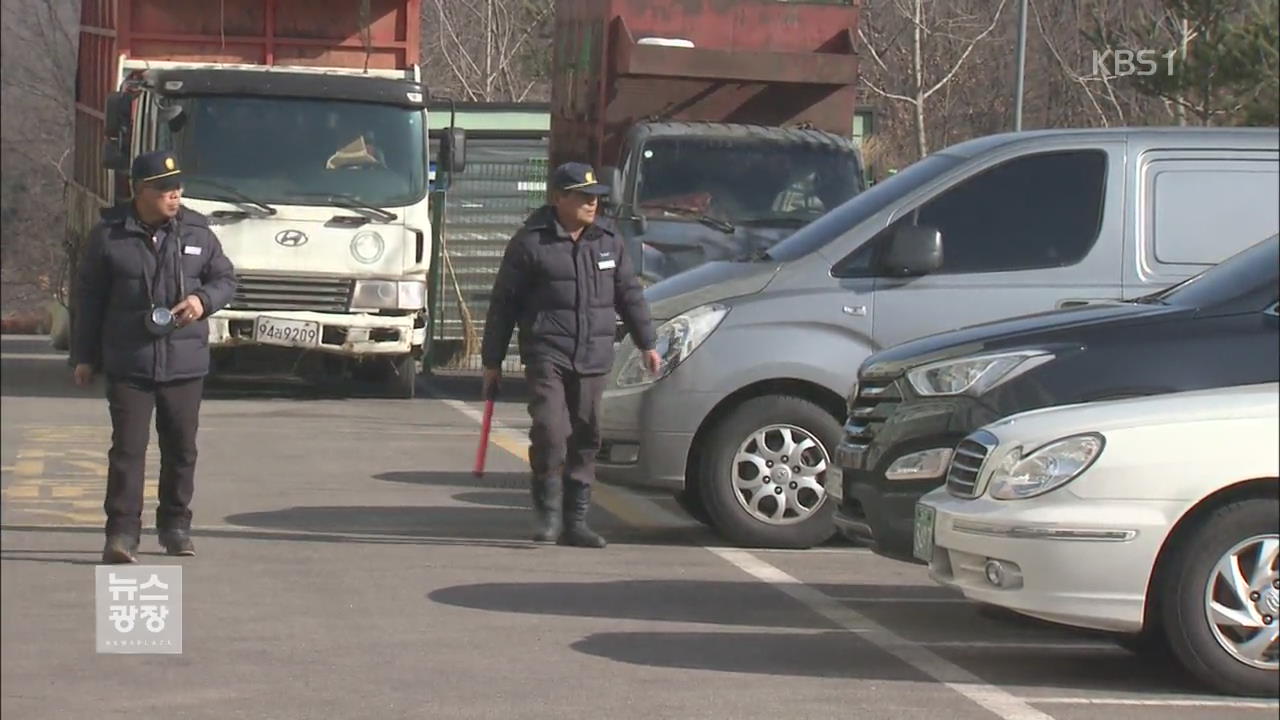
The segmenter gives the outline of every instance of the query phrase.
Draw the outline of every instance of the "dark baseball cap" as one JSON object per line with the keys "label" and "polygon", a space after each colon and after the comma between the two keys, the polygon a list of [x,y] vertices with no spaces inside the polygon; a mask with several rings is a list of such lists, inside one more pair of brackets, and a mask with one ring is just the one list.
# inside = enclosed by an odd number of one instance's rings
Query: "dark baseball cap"
{"label": "dark baseball cap", "polygon": [[143,183],[161,190],[174,190],[181,187],[181,171],[175,155],[168,151],[154,151],[138,155],[133,161],[131,175],[133,181]]}
{"label": "dark baseball cap", "polygon": [[590,164],[569,162],[562,165],[555,170],[552,180],[552,185],[556,190],[563,191],[579,192],[592,195],[608,195],[611,191],[609,186],[598,182],[593,168]]}

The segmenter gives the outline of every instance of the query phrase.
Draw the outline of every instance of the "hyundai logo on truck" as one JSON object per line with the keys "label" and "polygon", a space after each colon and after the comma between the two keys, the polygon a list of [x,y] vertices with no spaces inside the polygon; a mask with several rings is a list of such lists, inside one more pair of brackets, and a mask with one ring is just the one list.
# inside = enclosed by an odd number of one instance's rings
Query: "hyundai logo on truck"
{"label": "hyundai logo on truck", "polygon": [[298,247],[305,244],[308,240],[307,235],[300,231],[291,229],[282,231],[276,234],[275,239],[277,244],[287,247]]}

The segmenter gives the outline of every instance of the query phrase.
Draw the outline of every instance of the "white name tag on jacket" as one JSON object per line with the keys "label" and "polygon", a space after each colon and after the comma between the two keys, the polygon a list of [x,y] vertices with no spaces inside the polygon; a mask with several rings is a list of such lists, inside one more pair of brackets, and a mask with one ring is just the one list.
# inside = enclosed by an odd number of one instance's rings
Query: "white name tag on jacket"
{"label": "white name tag on jacket", "polygon": [[598,269],[603,270],[613,269],[617,266],[615,260],[611,259],[603,259],[598,262]]}
{"label": "white name tag on jacket", "polygon": [[193,255],[198,256],[202,254],[202,247],[196,246],[184,246],[184,254],[189,255]]}

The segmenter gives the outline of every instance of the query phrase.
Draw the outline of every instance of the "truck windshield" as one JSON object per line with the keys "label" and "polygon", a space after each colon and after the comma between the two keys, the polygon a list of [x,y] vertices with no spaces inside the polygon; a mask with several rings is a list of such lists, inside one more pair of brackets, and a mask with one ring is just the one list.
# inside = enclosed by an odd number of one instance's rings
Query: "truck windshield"
{"label": "truck windshield", "polygon": [[426,195],[426,161],[422,111],[407,108],[354,101],[229,96],[194,96],[174,99],[184,108],[183,122],[179,130],[162,129],[160,143],[176,152],[187,180],[186,195],[197,198],[222,199],[227,195],[216,186],[231,187],[260,203],[332,206],[331,197],[342,196],[377,207],[399,207],[414,204]]}
{"label": "truck windshield", "polygon": [[645,216],[693,220],[699,215],[742,225],[754,224],[801,227],[857,194],[862,188],[861,170],[856,153],[852,149],[842,150],[835,144],[819,145],[791,141],[684,136],[650,138],[641,148],[636,199],[637,210]]}

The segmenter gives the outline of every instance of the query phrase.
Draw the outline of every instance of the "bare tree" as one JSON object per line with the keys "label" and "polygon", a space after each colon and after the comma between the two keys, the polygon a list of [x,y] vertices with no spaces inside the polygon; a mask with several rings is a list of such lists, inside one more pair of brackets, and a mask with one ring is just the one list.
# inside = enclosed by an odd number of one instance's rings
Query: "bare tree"
{"label": "bare tree", "polygon": [[428,63],[448,69],[452,87],[463,99],[474,101],[525,101],[546,78],[548,52],[538,46],[539,34],[552,16],[554,0],[433,0],[424,5],[424,37]]}
{"label": "bare tree", "polygon": [[6,111],[0,118],[0,173],[0,231],[4,238],[2,267],[3,301],[6,311],[32,308],[52,296],[63,253],[64,193],[70,170],[76,66],[76,15],[79,3],[74,0],[5,0],[0,18],[3,35],[0,66],[0,95]]}
{"label": "bare tree", "polygon": [[[919,158],[928,153],[929,145],[926,123],[929,99],[953,80],[979,46],[997,27],[1007,0],[999,0],[993,12],[967,8],[971,3],[939,3],[932,0],[893,0],[868,5],[858,34],[861,41],[868,50],[880,81],[868,75],[862,77],[863,84],[879,97],[909,106],[914,123],[916,148]],[[905,76],[908,80],[905,87],[890,85],[890,80]]]}

